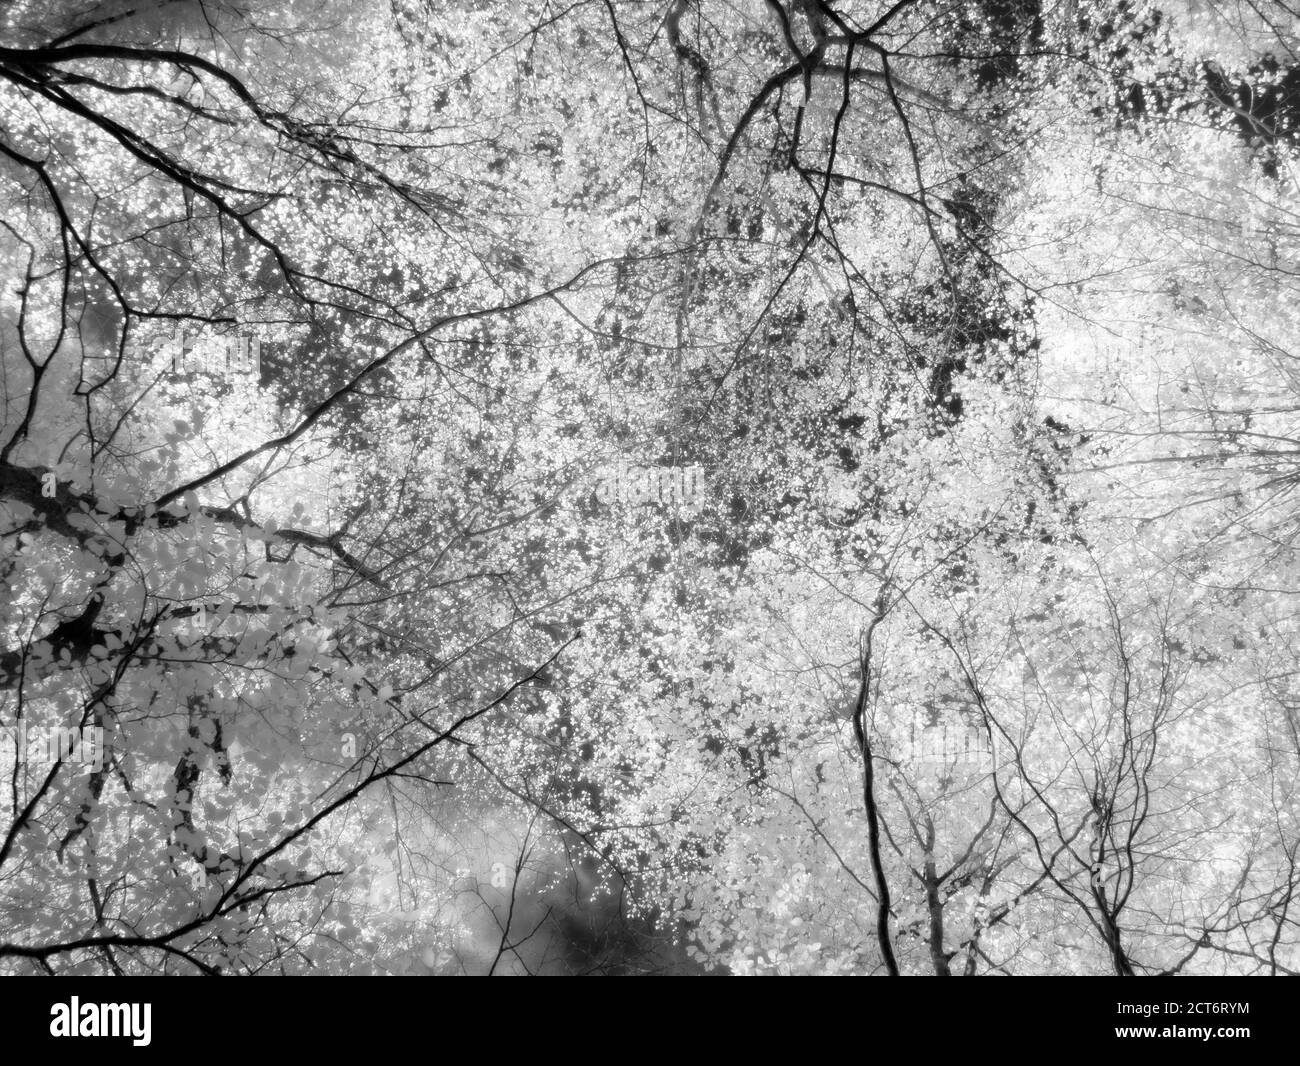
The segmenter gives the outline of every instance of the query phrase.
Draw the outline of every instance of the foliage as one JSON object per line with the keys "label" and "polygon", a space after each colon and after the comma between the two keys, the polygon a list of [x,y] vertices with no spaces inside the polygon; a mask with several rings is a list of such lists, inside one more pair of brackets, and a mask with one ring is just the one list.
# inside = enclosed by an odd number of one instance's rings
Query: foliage
{"label": "foliage", "polygon": [[[0,771],[0,958],[8,972],[620,972],[724,968],[733,973],[1293,973],[1300,969],[1297,886],[1296,483],[1294,304],[1295,32],[1285,13],[1202,3],[852,2],[479,3],[87,4],[31,0],[0,15],[0,334],[5,404],[0,449]],[[100,756],[24,749],[18,727],[101,736]],[[261,354],[260,367],[178,364],[188,336]],[[680,485],[684,468],[700,494],[608,490],[610,470]]]}

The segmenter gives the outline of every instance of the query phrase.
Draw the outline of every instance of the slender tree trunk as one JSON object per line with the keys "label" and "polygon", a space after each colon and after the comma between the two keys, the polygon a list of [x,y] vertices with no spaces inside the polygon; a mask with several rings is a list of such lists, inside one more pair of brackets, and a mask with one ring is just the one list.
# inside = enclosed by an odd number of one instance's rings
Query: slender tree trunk
{"label": "slender tree trunk", "polygon": [[878,896],[876,931],[881,955],[889,975],[898,977],[899,971],[892,945],[889,927],[889,915],[891,908],[890,892],[881,857],[879,821],[874,789],[873,755],[864,730],[860,730],[860,747],[863,759],[864,773],[863,795],[868,827],[868,843]]}
{"label": "slender tree trunk", "polygon": [[949,957],[944,950],[944,925],[943,902],[940,897],[937,871],[932,854],[927,854],[923,870],[923,881],[926,894],[929,924],[929,949],[934,971],[937,976],[951,976]]}
{"label": "slender tree trunk", "polygon": [[1104,887],[1094,883],[1092,887],[1092,894],[1100,915],[1103,937],[1110,955],[1115,974],[1119,976],[1136,976],[1134,971],[1123,947],[1121,932],[1118,922],[1118,908],[1113,910],[1107,900]]}
{"label": "slender tree trunk", "polygon": [[889,932],[890,894],[881,856],[879,818],[875,793],[873,756],[866,726],[865,715],[870,686],[871,636],[883,613],[878,613],[868,628],[865,636],[861,664],[861,683],[854,710],[853,719],[857,742],[863,762],[863,795],[868,831],[868,844],[878,895],[876,934],[882,958],[889,976],[899,976],[899,971]]}
{"label": "slender tree trunk", "polygon": [[1110,953],[1115,974],[1119,976],[1135,976],[1135,973],[1122,945],[1120,929],[1109,913],[1103,910],[1102,917],[1105,939]]}

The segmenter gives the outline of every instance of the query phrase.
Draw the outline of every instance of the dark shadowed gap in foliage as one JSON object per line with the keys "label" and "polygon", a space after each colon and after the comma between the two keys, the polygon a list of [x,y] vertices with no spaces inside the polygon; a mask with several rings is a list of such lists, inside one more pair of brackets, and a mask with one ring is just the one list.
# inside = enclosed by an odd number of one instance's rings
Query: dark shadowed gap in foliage
{"label": "dark shadowed gap in foliage", "polygon": [[504,874],[493,887],[483,887],[476,893],[479,903],[469,915],[472,938],[455,953],[455,959],[433,967],[426,962],[415,967],[422,972],[454,972],[497,975],[590,975],[609,976],[721,974],[723,970],[708,970],[691,958],[686,949],[684,926],[674,933],[664,928],[660,911],[641,912],[633,903],[633,889],[607,870],[590,848],[571,834],[561,833],[551,839],[545,852],[533,855],[517,879],[509,855],[494,865],[494,873]]}

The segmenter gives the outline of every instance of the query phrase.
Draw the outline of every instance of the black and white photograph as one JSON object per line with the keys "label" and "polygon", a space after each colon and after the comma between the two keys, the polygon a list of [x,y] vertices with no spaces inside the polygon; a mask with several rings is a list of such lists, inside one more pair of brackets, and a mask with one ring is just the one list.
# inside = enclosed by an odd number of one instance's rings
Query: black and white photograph
{"label": "black and white photograph", "polygon": [[[21,977],[328,976],[1300,977],[1300,8],[1272,0],[2,0],[0,26],[0,975]],[[1097,1040],[1248,1042],[1256,987],[1162,983],[1157,1005],[1106,989]],[[147,1043],[148,1014],[111,1005],[147,985],[91,984],[30,1023],[51,1036]]]}

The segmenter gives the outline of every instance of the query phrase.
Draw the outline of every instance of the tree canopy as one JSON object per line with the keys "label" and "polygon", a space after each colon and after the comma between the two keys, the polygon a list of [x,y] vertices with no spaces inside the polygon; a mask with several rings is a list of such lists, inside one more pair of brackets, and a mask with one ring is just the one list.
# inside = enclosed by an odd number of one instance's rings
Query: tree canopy
{"label": "tree canopy", "polygon": [[91,974],[682,972],[862,974],[1300,974],[1300,627],[1300,372],[1295,271],[1300,80],[1296,18],[1285,6],[1176,0],[577,0],[303,0],[246,6],[229,0],[18,0],[0,14],[0,972]]}

